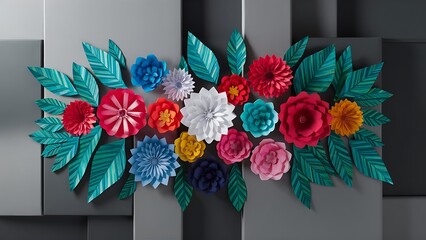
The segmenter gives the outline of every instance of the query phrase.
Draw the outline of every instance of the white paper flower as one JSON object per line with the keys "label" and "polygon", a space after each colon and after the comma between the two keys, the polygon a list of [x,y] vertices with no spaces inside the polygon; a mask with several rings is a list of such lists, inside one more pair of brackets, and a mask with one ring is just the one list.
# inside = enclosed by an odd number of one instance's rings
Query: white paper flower
{"label": "white paper flower", "polygon": [[175,69],[169,73],[165,78],[162,85],[164,86],[165,93],[169,99],[177,101],[184,100],[182,99],[186,98],[192,91],[193,93],[194,83],[193,79],[189,73],[182,69]]}
{"label": "white paper flower", "polygon": [[196,136],[197,140],[200,141],[204,140],[210,144],[213,140],[220,141],[222,135],[228,133],[228,128],[233,126],[232,120],[237,116],[233,112],[235,106],[228,103],[226,92],[218,93],[216,89],[213,87],[209,90],[202,88],[199,93],[191,93],[190,98],[184,100],[185,107],[180,110],[183,115],[182,123],[189,128],[188,134]]}

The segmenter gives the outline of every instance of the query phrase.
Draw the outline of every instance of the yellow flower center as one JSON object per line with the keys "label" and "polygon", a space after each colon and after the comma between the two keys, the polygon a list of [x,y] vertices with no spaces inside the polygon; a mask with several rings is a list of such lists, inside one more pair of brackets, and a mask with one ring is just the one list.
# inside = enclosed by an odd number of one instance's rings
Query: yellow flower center
{"label": "yellow flower center", "polygon": [[352,102],[346,99],[338,102],[332,107],[329,111],[332,117],[331,125],[331,129],[335,131],[337,135],[338,134],[342,136],[348,136],[353,134],[359,130],[362,125],[363,121],[363,114],[360,108],[356,102]]}
{"label": "yellow flower center", "polygon": [[236,97],[239,95],[239,91],[237,86],[231,86],[228,91],[230,92],[228,93]]}
{"label": "yellow flower center", "polygon": [[160,112],[160,115],[159,120],[163,122],[168,123],[171,121],[171,115],[168,109],[165,110]]}

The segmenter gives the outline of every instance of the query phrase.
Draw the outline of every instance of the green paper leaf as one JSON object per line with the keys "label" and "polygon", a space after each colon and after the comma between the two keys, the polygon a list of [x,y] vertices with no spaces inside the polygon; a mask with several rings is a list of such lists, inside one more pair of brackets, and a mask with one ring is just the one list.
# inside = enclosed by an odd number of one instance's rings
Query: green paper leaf
{"label": "green paper leaf", "polygon": [[98,143],[101,136],[102,130],[100,126],[96,126],[91,130],[89,134],[81,136],[76,156],[72,159],[68,165],[69,173],[69,182],[71,191],[75,189],[83,177],[85,173],[87,167],[93,153]]}
{"label": "green paper leaf", "polygon": [[366,107],[370,107],[378,105],[382,103],[388,99],[389,98],[393,96],[393,94],[381,89],[376,88],[372,88],[367,94],[360,95],[354,98],[358,105]]}
{"label": "green paper leaf", "polygon": [[69,163],[69,162],[76,154],[78,149],[80,137],[70,137],[66,142],[62,143],[62,144],[56,157],[51,170],[52,172],[56,172],[57,170],[62,169],[65,165]]}
{"label": "green paper leaf", "polygon": [[384,163],[380,156],[371,144],[365,141],[355,140],[350,140],[350,145],[354,162],[359,171],[365,175],[372,178],[391,184],[393,184],[392,180]]}
{"label": "green paper leaf", "polygon": [[243,177],[240,169],[239,168],[238,164],[233,164],[229,177],[228,186],[228,196],[234,207],[239,213],[243,207],[245,202],[246,202],[247,196],[247,191],[246,184]]}
{"label": "green paper leaf", "polygon": [[306,147],[302,149],[295,146],[293,146],[294,154],[295,159],[301,170],[305,176],[313,182],[325,186],[332,186],[333,183],[328,174],[323,164],[318,158],[314,156],[312,152],[307,149]]}
{"label": "green paper leaf", "polygon": [[75,63],[73,63],[73,71],[74,83],[77,90],[81,98],[89,103],[93,106],[97,107],[98,106],[99,96],[99,89],[95,79],[91,73],[84,67]]}
{"label": "green paper leaf", "polygon": [[378,136],[373,132],[369,130],[362,128],[354,134],[354,138],[357,140],[360,140],[368,142],[373,146],[377,147],[384,146],[384,144]]}
{"label": "green paper leaf", "polygon": [[188,32],[187,51],[187,57],[188,63],[194,73],[198,77],[202,79],[216,84],[218,80],[219,74],[219,65],[216,57],[212,51],[190,32]]}
{"label": "green paper leaf", "polygon": [[125,144],[125,139],[120,140],[103,145],[98,149],[93,158],[90,176],[88,195],[88,202],[90,202],[96,198],[111,186],[117,182],[123,175],[126,163]]}
{"label": "green paper leaf", "polygon": [[67,75],[56,70],[48,68],[36,67],[27,67],[33,75],[41,84],[44,87],[54,94],[61,96],[73,96],[77,95],[77,91],[76,91]]}
{"label": "green paper leaf", "polygon": [[307,146],[309,151],[319,160],[320,160],[323,165],[325,169],[328,174],[333,175],[335,174],[335,171],[332,166],[328,158],[324,148],[321,142],[319,141],[317,145],[318,146],[313,147],[311,146]]}
{"label": "green paper leaf", "polygon": [[121,50],[115,42],[110,39],[109,40],[109,52],[113,58],[117,60],[122,67],[125,68],[126,66],[126,61],[124,55]]}
{"label": "green paper leaf", "polygon": [[174,186],[174,193],[177,200],[183,212],[185,210],[189,204],[192,196],[193,188],[189,182],[187,180],[185,175],[185,171],[182,166],[176,170],[176,174]]}
{"label": "green paper leaf", "polygon": [[180,61],[179,64],[178,68],[181,69],[186,70],[184,71],[188,71],[188,66],[186,61],[184,57],[182,56]]}
{"label": "green paper leaf", "polygon": [[348,77],[351,73],[353,71],[352,58],[351,50],[351,46],[348,46],[343,52],[336,63],[336,68],[334,77],[332,83],[335,90],[335,95],[336,99],[337,99]]}
{"label": "green paper leaf", "polygon": [[123,81],[118,61],[114,59],[111,55],[106,52],[87,43],[83,42],[83,47],[86,54],[87,59],[94,73],[101,83],[108,87],[113,88],[127,88]]}
{"label": "green paper leaf", "polygon": [[300,168],[297,164],[293,163],[291,174],[291,184],[293,191],[295,195],[307,208],[311,208],[311,188],[309,180],[303,173],[300,169]]}
{"label": "green paper leaf", "polygon": [[35,121],[36,124],[41,128],[47,131],[54,132],[56,132],[62,129],[63,127],[62,121],[58,118],[54,117],[44,117],[46,118],[41,118]]}
{"label": "green paper leaf", "polygon": [[235,74],[240,75],[242,72],[244,65],[246,61],[246,48],[243,37],[241,35],[236,28],[232,33],[229,42],[228,40],[227,51],[227,55],[228,63],[232,73]]}
{"label": "green paper leaf", "polygon": [[332,45],[324,49],[305,58],[297,69],[294,78],[293,82],[296,93],[301,93],[299,92],[305,91],[309,93],[320,92],[325,92],[328,88],[332,81],[334,76],[336,63],[335,56],[335,47]]}
{"label": "green paper leaf", "polygon": [[133,174],[129,174],[129,175],[120,193],[119,198],[121,200],[127,199],[128,197],[132,196],[135,191],[136,191],[137,185],[134,179],[135,179],[135,175]]}
{"label": "green paper leaf", "polygon": [[35,101],[36,105],[43,111],[49,113],[49,114],[58,115],[63,113],[66,107],[66,104],[56,99],[52,98],[44,98]]}
{"label": "green paper leaf", "polygon": [[53,144],[66,142],[70,136],[68,133],[64,132],[52,132],[44,130],[39,130],[39,131],[32,133],[30,136],[33,140],[41,144],[46,144],[48,145]]}
{"label": "green paper leaf", "polygon": [[377,126],[391,122],[389,121],[391,120],[381,113],[375,110],[371,109],[362,109],[363,113],[363,116],[364,124],[370,126]]}
{"label": "green paper leaf", "polygon": [[357,70],[348,75],[348,77],[340,93],[340,98],[351,97],[356,97],[368,93],[376,80],[382,69],[383,63],[373,65]]}
{"label": "green paper leaf", "polygon": [[59,144],[55,144],[47,145],[44,149],[41,155],[43,157],[47,157],[45,158],[51,157],[57,155],[62,144],[63,143],[57,143]]}
{"label": "green paper leaf", "polygon": [[307,35],[306,37],[305,37],[293,45],[287,50],[283,58],[290,67],[294,67],[296,65],[303,55],[305,51],[309,38]]}
{"label": "green paper leaf", "polygon": [[352,161],[348,151],[341,137],[333,132],[332,131],[328,138],[328,142],[331,161],[338,174],[347,185],[352,187],[352,182],[353,172]]}

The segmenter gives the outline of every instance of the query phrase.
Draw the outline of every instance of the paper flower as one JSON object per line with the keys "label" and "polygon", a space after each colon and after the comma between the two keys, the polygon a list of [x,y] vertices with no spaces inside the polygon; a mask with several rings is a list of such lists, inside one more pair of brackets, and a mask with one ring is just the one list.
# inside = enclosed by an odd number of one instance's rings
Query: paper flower
{"label": "paper flower", "polygon": [[148,109],[148,113],[149,117],[148,120],[148,124],[151,128],[156,129],[161,133],[164,133],[168,131],[172,131],[176,129],[180,126],[180,122],[182,118],[182,115],[179,110],[179,106],[176,104],[163,98],[159,98],[156,102],[149,105]]}
{"label": "paper flower", "polygon": [[225,93],[218,93],[216,89],[213,87],[209,90],[202,88],[199,93],[191,93],[190,98],[184,100],[185,107],[181,109],[183,115],[182,124],[188,127],[188,131],[189,135],[195,135],[198,141],[204,140],[208,143],[210,143],[214,140],[219,141],[222,135],[228,133],[228,128],[233,126],[232,120],[237,116],[232,112],[236,106],[229,104]]}
{"label": "paper flower", "polygon": [[208,193],[214,193],[224,186],[226,181],[226,170],[223,164],[219,163],[213,159],[207,158],[201,158],[193,164],[189,176],[189,180],[193,187],[203,192]]}
{"label": "paper flower", "polygon": [[321,100],[319,95],[317,93],[309,94],[305,92],[301,92],[297,96],[289,98],[286,103],[283,103],[280,108],[280,114],[279,116],[281,123],[279,131],[284,135],[285,140],[289,143],[294,143],[298,148],[302,148],[306,146],[316,146],[319,140],[329,135],[330,133],[330,128],[331,116],[328,112],[329,104],[326,102]]}
{"label": "paper flower", "polygon": [[346,99],[338,102],[332,107],[329,111],[332,117],[331,124],[331,129],[335,131],[337,135],[338,134],[342,136],[348,136],[353,134],[359,130],[363,123],[363,114],[360,108],[356,102],[352,102]]}
{"label": "paper flower", "polygon": [[292,155],[288,150],[287,152],[285,143],[281,142],[276,142],[272,139],[263,139],[259,144],[253,151],[250,159],[252,172],[260,177],[261,180],[267,180],[271,179],[276,180],[280,180],[284,173],[288,172],[290,168],[290,163]]}
{"label": "paper flower", "polygon": [[291,79],[293,78],[291,69],[282,58],[273,55],[271,56],[267,55],[263,58],[261,57],[258,59],[253,61],[249,68],[248,76],[249,82],[250,87],[261,96],[264,96],[268,98],[280,96],[288,90],[291,84]]}
{"label": "paper flower", "polygon": [[174,69],[174,70],[167,74],[163,81],[162,85],[164,86],[165,93],[169,99],[171,99],[175,101],[179,101],[184,99],[187,98],[190,93],[193,92],[194,87],[194,83],[193,79],[190,74],[183,69]]}
{"label": "paper flower", "polygon": [[221,79],[221,83],[218,87],[218,91],[220,92],[224,92],[226,93],[228,98],[228,102],[234,105],[241,105],[248,101],[250,90],[250,88],[248,87],[246,79],[238,75],[234,74],[230,75],[232,76],[225,76]]}
{"label": "paper flower", "polygon": [[174,141],[175,147],[175,151],[179,156],[179,157],[182,161],[189,162],[191,163],[196,161],[196,160],[204,155],[204,151],[206,148],[205,142],[201,141],[197,141],[196,137],[194,136],[189,135],[188,132],[182,132],[179,138],[178,138]]}
{"label": "paper flower", "polygon": [[84,134],[88,134],[91,130],[93,128],[93,124],[97,121],[94,112],[94,108],[87,102],[79,100],[76,100],[67,105],[64,111],[63,116],[62,122],[66,131],[71,134],[79,136]]}
{"label": "paper flower", "polygon": [[244,132],[239,132],[234,129],[230,129],[227,135],[223,135],[219,142],[216,146],[217,152],[219,156],[226,164],[230,165],[234,163],[242,161],[250,156],[250,152],[253,145],[248,138],[247,134]]}
{"label": "paper flower", "polygon": [[146,59],[142,57],[138,57],[135,64],[132,65],[131,70],[131,74],[132,76],[131,81],[134,86],[141,86],[145,92],[149,92],[153,90],[158,87],[161,83],[163,78],[167,73],[166,66],[166,62],[159,61],[155,55],[149,54]]}
{"label": "paper flower", "polygon": [[243,108],[243,112],[240,117],[243,122],[243,126],[244,130],[250,132],[253,136],[257,138],[261,136],[266,136],[275,129],[275,125],[278,121],[278,113],[274,109],[274,105],[270,102],[266,102],[266,104],[263,100],[259,99],[252,103],[246,103]]}
{"label": "paper flower", "polygon": [[146,125],[146,108],[144,100],[142,96],[135,94],[131,89],[114,89],[116,90],[111,90],[102,98],[97,111],[100,126],[106,131],[108,135],[117,137],[118,138],[125,138],[129,136],[134,135],[142,128]]}
{"label": "paper flower", "polygon": [[176,175],[175,169],[181,166],[177,161],[177,154],[174,153],[174,144],[167,144],[167,143],[165,138],[160,139],[155,135],[151,138],[147,136],[141,141],[137,141],[137,146],[131,150],[132,157],[127,161],[132,165],[129,172],[135,175],[135,181],[140,181],[144,187],[150,183],[156,189],[160,183],[164,185],[168,184],[169,177],[172,177]]}

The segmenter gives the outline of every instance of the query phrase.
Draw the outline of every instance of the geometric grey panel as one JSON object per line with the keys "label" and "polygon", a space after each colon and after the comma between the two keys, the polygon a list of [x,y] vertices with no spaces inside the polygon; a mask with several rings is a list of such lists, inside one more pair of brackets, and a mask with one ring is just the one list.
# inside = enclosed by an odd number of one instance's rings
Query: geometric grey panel
{"label": "geometric grey panel", "polygon": [[88,217],[87,234],[87,240],[133,240],[133,218],[129,216],[116,216],[110,217],[104,216],[98,217],[100,216],[92,216]]}

